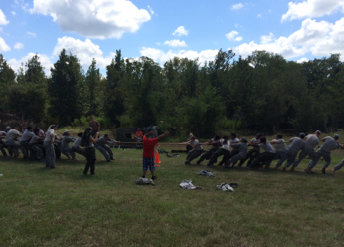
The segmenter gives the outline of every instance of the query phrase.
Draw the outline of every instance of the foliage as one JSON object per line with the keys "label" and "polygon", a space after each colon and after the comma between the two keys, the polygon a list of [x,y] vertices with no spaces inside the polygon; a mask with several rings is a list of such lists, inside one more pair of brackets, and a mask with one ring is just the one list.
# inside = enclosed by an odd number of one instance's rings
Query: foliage
{"label": "foliage", "polygon": [[[238,57],[230,50],[224,52],[221,48],[214,60],[201,65],[197,59],[180,58],[176,57],[166,62],[161,66],[149,57],[143,57],[136,59],[123,59],[121,50],[117,50],[115,56],[106,68],[106,77],[101,76],[94,58],[85,74],[76,57],[63,51],[55,64],[48,82],[37,54],[20,68],[14,81],[15,74],[1,54],[0,59],[0,86],[3,91],[3,99],[0,103],[0,107],[14,113],[26,112],[25,117],[39,119],[44,123],[57,122],[61,125],[80,124],[78,119],[92,115],[99,117],[111,128],[122,127],[147,127],[152,124],[157,125],[162,122],[163,129],[177,128],[179,134],[194,132],[200,137],[209,137],[222,130],[240,131],[246,130],[252,133],[258,131],[269,133],[286,129],[300,129],[305,132],[313,131],[319,129],[326,132],[332,129],[344,128],[344,110],[341,106],[344,99],[344,66],[339,54],[332,54],[328,57],[308,61],[301,64],[284,59],[281,55],[262,51],[255,51],[246,58]],[[41,112],[36,113],[29,109],[31,104],[26,104],[29,92],[27,86],[32,87],[30,93],[38,95],[37,102],[32,97],[32,102],[40,105]],[[44,101],[44,94],[49,100]]]}

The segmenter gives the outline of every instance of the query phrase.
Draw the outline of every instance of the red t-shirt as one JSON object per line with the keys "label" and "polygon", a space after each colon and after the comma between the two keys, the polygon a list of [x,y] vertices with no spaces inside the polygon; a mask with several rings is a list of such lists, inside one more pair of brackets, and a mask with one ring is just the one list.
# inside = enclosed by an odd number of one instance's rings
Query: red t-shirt
{"label": "red t-shirt", "polygon": [[156,138],[151,139],[147,139],[145,135],[143,138],[143,157],[146,158],[153,158],[155,157],[154,150],[155,145],[158,143],[158,139]]}

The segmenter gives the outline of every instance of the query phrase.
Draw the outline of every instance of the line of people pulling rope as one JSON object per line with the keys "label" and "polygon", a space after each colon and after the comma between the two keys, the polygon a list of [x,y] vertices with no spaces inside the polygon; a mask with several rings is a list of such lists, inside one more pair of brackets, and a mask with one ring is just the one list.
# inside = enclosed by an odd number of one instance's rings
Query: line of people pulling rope
{"label": "line of people pulling rope", "polygon": [[[327,136],[319,140],[321,131],[317,130],[314,134],[308,134],[300,133],[298,137],[294,137],[288,140],[289,145],[288,148],[281,134],[277,134],[275,139],[268,141],[265,136],[259,133],[249,143],[244,136],[239,140],[234,132],[229,137],[224,135],[222,139],[217,134],[209,141],[203,144],[212,146],[210,150],[204,151],[202,145],[192,133],[190,133],[189,139],[184,144],[188,145],[186,149],[191,149],[188,153],[187,158],[184,165],[190,165],[191,161],[199,157],[195,165],[200,165],[204,160],[208,160],[207,167],[213,167],[220,156],[224,156],[217,166],[229,168],[236,166],[240,167],[247,161],[246,168],[251,170],[260,168],[269,169],[273,160],[278,160],[274,169],[278,169],[287,160],[282,170],[285,171],[291,166],[290,171],[294,171],[300,162],[309,155],[311,160],[304,171],[308,173],[314,173],[312,170],[322,157],[325,163],[321,173],[326,173],[326,168],[330,165],[331,159],[331,151],[339,148],[344,149],[344,145],[338,143],[339,135],[335,134],[333,137]],[[344,166],[344,158],[339,164],[334,167],[332,174]],[[321,140],[323,143],[315,152],[314,150]],[[265,151],[260,153],[260,148]],[[253,148],[248,150],[249,145]]]}
{"label": "line of people pulling rope", "polygon": [[[111,139],[107,133],[98,138],[99,133],[97,125],[94,130],[91,126],[83,132],[78,133],[76,137],[72,137],[69,131],[67,130],[62,133],[62,136],[58,136],[55,131],[57,130],[58,126],[52,124],[46,132],[36,126],[34,130],[31,126],[27,127],[23,133],[20,132],[19,128],[12,128],[8,126],[5,131],[0,131],[0,149],[4,157],[14,156],[18,158],[20,150],[24,158],[33,161],[38,160],[46,163],[46,167],[55,168],[55,159],[61,159],[61,154],[63,154],[70,159],[77,162],[75,153],[78,153],[87,158],[87,147],[92,146],[87,143],[83,144],[82,139],[87,131],[86,135],[91,135],[95,137],[97,133],[96,141],[93,143],[93,147],[100,151],[108,162],[114,160],[113,153],[110,147],[121,142]],[[5,152],[7,147],[9,155]],[[71,147],[68,144],[73,143]]]}

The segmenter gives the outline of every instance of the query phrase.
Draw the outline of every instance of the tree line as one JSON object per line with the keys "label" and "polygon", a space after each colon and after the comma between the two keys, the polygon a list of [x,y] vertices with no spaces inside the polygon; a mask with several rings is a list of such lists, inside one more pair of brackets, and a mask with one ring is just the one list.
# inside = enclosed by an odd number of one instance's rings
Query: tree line
{"label": "tree line", "polygon": [[256,51],[246,58],[238,57],[231,51],[219,51],[215,60],[200,64],[198,60],[176,57],[161,65],[146,56],[136,59],[123,59],[120,49],[116,51],[116,55],[106,67],[106,75],[102,76],[94,58],[86,72],[83,71],[77,56],[62,50],[57,61],[51,69],[51,76],[47,77],[37,54],[15,72],[0,53],[0,88],[1,92],[0,113],[12,113],[41,124],[57,123],[62,126],[75,125],[82,122],[89,116],[97,116],[101,123],[110,127],[146,127],[153,123],[164,129],[175,127],[185,133],[192,132],[199,137],[210,137],[217,131],[248,131],[252,133],[258,131],[271,132],[286,129],[299,129],[306,132],[318,129],[326,132],[330,129],[344,128],[344,110],[341,106],[344,88],[344,64],[340,60],[340,55],[336,54],[302,63],[288,61],[280,55],[263,51]]}

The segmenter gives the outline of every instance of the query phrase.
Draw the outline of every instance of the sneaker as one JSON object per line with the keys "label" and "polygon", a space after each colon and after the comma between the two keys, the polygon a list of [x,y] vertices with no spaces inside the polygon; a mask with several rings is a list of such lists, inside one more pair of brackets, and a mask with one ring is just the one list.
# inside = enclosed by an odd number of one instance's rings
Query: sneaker
{"label": "sneaker", "polygon": [[314,173],[311,169],[307,168],[304,170],[306,173],[314,174]]}
{"label": "sneaker", "polygon": [[141,178],[145,178],[145,176],[141,176]]}
{"label": "sneaker", "polygon": [[156,176],[151,176],[153,177],[150,179],[154,180],[158,178]]}
{"label": "sneaker", "polygon": [[110,160],[114,160],[114,158],[110,158]]}
{"label": "sneaker", "polygon": [[324,175],[326,172],[324,167],[321,171]]}

